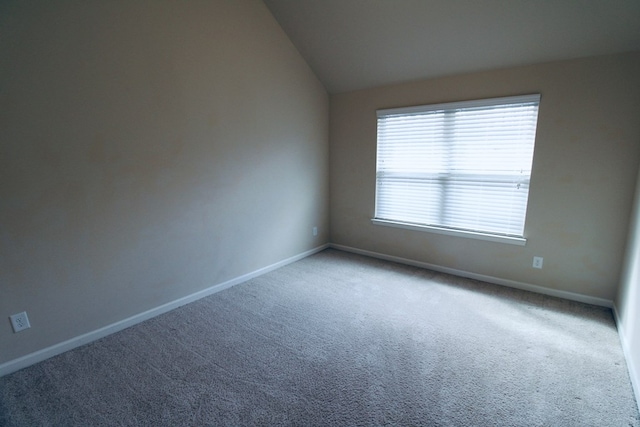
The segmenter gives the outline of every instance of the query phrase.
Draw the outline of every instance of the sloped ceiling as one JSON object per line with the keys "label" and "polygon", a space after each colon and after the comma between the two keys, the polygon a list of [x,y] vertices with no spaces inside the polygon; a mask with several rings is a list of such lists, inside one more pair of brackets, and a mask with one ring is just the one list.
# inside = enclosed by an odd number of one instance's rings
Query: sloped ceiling
{"label": "sloped ceiling", "polygon": [[264,0],[267,6],[330,93],[337,93],[393,83],[440,76],[597,55],[640,50],[640,0]]}

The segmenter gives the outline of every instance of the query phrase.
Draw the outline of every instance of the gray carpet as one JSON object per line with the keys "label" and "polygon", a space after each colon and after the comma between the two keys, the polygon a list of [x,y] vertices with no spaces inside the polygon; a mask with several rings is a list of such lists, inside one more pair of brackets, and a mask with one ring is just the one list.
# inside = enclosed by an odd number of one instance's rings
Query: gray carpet
{"label": "gray carpet", "polygon": [[210,425],[323,425],[358,426],[378,425],[445,426],[640,426],[640,418],[610,310],[334,251],[328,250],[268,274],[0,379],[0,426],[64,426],[135,425],[159,426]]}

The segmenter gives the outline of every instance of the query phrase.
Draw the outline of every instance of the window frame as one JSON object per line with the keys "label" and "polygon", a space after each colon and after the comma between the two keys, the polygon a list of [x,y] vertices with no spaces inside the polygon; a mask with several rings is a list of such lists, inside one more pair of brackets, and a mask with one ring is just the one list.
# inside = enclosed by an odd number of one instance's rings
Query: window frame
{"label": "window frame", "polygon": [[[528,209],[528,200],[530,193],[530,182],[533,172],[532,169],[527,179],[528,187],[524,206],[522,235],[505,234],[442,226],[435,224],[421,224],[386,218],[377,218],[379,198],[379,176],[378,162],[380,154],[379,140],[380,136],[377,128],[376,153],[376,186],[374,215],[371,220],[374,225],[429,232],[434,233],[510,244],[522,246],[526,245],[527,240],[526,231],[526,224]],[[483,107],[503,106],[524,103],[532,103],[536,104],[535,128],[533,134],[533,146],[531,154],[531,165],[533,165],[535,154],[535,145],[537,137],[537,128],[539,120],[539,107],[541,98],[541,94],[530,94],[526,95],[514,96],[435,104],[377,110],[377,124],[381,117],[409,115],[439,111],[450,111],[458,109],[463,109]]]}

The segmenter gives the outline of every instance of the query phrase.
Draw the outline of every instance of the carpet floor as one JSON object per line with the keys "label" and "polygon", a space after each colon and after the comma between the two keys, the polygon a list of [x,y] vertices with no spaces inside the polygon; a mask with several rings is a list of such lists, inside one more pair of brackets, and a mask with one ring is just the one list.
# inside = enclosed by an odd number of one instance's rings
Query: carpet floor
{"label": "carpet floor", "polygon": [[435,426],[640,426],[640,419],[611,310],[327,249],[320,253],[66,353],[0,378],[0,426],[237,426],[246,425],[357,426],[386,425]]}

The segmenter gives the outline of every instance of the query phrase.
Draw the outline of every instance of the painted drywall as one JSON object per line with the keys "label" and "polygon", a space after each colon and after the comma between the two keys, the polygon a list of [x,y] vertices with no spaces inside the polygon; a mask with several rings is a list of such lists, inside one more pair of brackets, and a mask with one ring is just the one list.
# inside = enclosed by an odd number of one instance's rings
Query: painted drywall
{"label": "painted drywall", "polygon": [[[330,122],[331,238],[332,243],[472,273],[612,301],[616,295],[640,153],[640,53],[630,53],[440,78],[346,93],[331,96]],[[526,94],[541,93],[541,100],[525,234],[528,240],[525,247],[374,225],[370,221],[375,212],[376,109]],[[540,270],[531,268],[534,255],[544,257],[544,268]]]}
{"label": "painted drywall", "polygon": [[640,173],[637,182],[632,214],[630,222],[627,248],[624,261],[619,290],[615,304],[618,328],[627,363],[637,399],[640,399]]}
{"label": "painted drywall", "polygon": [[[327,93],[260,0],[152,1],[28,2],[2,2],[0,14],[0,260],[0,322],[0,364],[94,330],[320,246],[328,241],[328,125],[329,101]],[[26,309],[32,328],[14,335],[8,316]],[[319,236],[312,236],[312,226],[319,226]]]}

